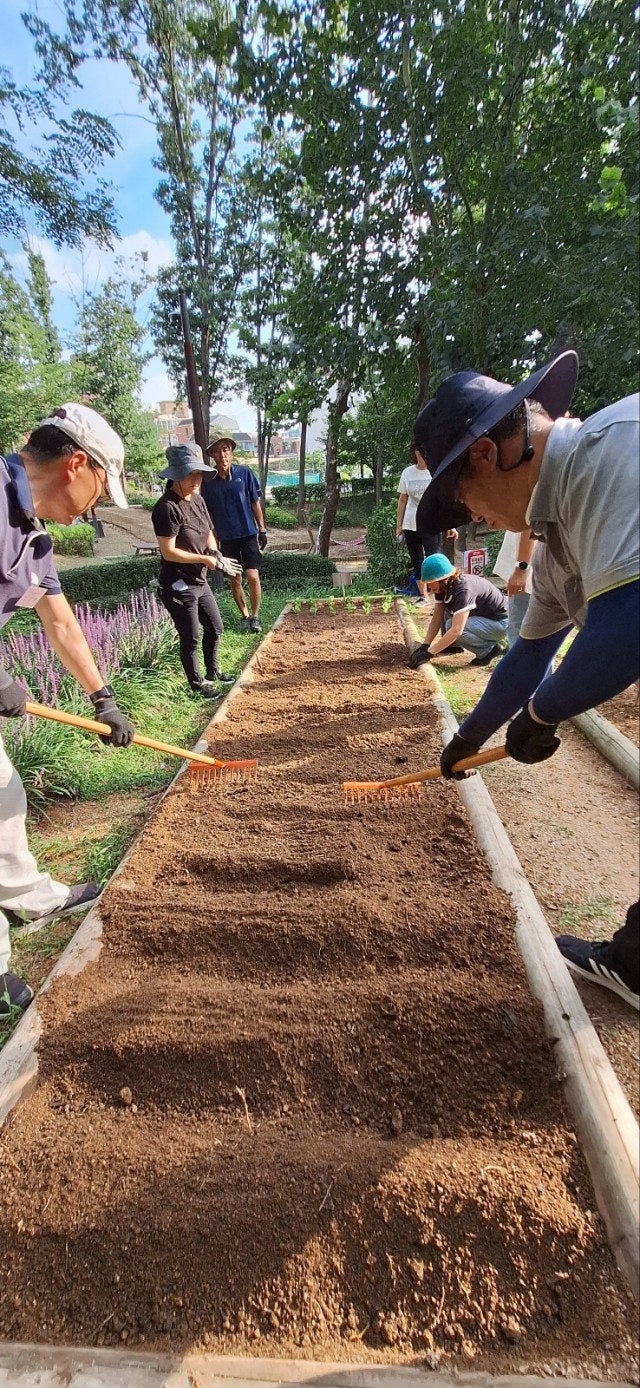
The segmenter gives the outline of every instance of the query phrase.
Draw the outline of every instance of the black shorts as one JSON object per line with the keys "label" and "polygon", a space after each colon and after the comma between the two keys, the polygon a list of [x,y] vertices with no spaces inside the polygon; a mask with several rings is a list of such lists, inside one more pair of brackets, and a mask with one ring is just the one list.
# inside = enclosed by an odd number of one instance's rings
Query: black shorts
{"label": "black shorts", "polygon": [[249,569],[260,570],[262,563],[262,557],[256,535],[251,535],[235,539],[219,540],[220,550],[225,557],[232,558],[241,563],[244,570]]}

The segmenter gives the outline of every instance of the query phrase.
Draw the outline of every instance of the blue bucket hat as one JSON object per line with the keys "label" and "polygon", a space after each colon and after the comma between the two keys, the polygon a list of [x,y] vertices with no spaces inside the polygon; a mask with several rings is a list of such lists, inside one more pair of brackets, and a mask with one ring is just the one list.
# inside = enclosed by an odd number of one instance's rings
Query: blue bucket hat
{"label": "blue bucket hat", "polygon": [[416,418],[413,430],[413,445],[420,451],[433,477],[419,504],[416,522],[420,534],[435,534],[454,526],[467,524],[472,518],[466,507],[455,499],[454,493],[460,471],[451,465],[462,457],[475,441],[492,430],[525,399],[537,400],[554,420],[562,416],[568,408],[574,392],[578,373],[578,358],[575,352],[567,350],[514,387],[472,370],[461,371],[447,377]]}
{"label": "blue bucket hat", "polygon": [[205,463],[202,451],[193,440],[184,444],[171,446],[166,449],[167,467],[157,475],[161,478],[176,481],[182,480],[194,472],[210,473],[215,470]]}
{"label": "blue bucket hat", "polygon": [[455,567],[443,553],[434,553],[424,558],[421,567],[421,581],[426,582],[431,582],[443,580],[451,576],[455,571]]}

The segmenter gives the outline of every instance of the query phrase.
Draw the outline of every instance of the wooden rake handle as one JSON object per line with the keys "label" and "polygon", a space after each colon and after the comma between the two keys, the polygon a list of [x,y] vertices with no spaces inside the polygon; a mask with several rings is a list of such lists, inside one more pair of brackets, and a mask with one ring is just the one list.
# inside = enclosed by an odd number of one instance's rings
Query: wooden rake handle
{"label": "wooden rake handle", "polygon": [[[27,714],[84,730],[100,736],[109,736],[112,730],[110,726],[99,721],[72,714],[32,702],[27,700],[25,708]],[[227,766],[226,762],[135,733],[132,740],[135,744],[182,759],[216,768]]]}
{"label": "wooden rake handle", "polygon": [[[508,754],[505,746],[491,748],[457,762],[453,768],[455,772],[462,772],[504,759]],[[422,771],[407,774],[378,783],[381,788],[392,788],[396,786],[408,785],[438,779],[442,774],[439,765]]]}

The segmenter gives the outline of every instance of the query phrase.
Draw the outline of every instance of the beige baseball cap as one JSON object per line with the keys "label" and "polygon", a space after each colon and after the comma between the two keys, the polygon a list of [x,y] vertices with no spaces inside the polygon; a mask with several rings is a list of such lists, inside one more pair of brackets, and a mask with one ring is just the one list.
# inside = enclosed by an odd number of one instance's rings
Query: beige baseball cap
{"label": "beige baseball cap", "polygon": [[125,509],[128,505],[124,489],[124,445],[122,439],[100,414],[87,405],[68,402],[52,411],[50,416],[43,420],[41,426],[55,426],[63,432],[105,470],[107,490],[114,504]]}

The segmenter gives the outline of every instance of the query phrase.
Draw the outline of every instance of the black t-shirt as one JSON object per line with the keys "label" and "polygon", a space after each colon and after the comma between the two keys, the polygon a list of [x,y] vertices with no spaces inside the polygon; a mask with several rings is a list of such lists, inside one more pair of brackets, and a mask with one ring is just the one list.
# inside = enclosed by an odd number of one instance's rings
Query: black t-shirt
{"label": "black t-shirt", "polygon": [[[153,508],[151,519],[156,536],[166,538],[175,537],[177,547],[192,553],[203,554],[211,531],[211,520],[206,506],[200,494],[195,492],[188,501],[181,498],[169,487]],[[168,562],[162,557],[160,572],[161,587],[169,587],[179,578],[189,584],[205,584],[206,566]]]}
{"label": "black t-shirt", "polygon": [[436,601],[443,602],[446,612],[451,616],[458,612],[468,611],[488,620],[502,620],[507,617],[507,601],[504,595],[495,585],[485,578],[474,575],[461,574],[448,582],[445,590],[436,594]]}

